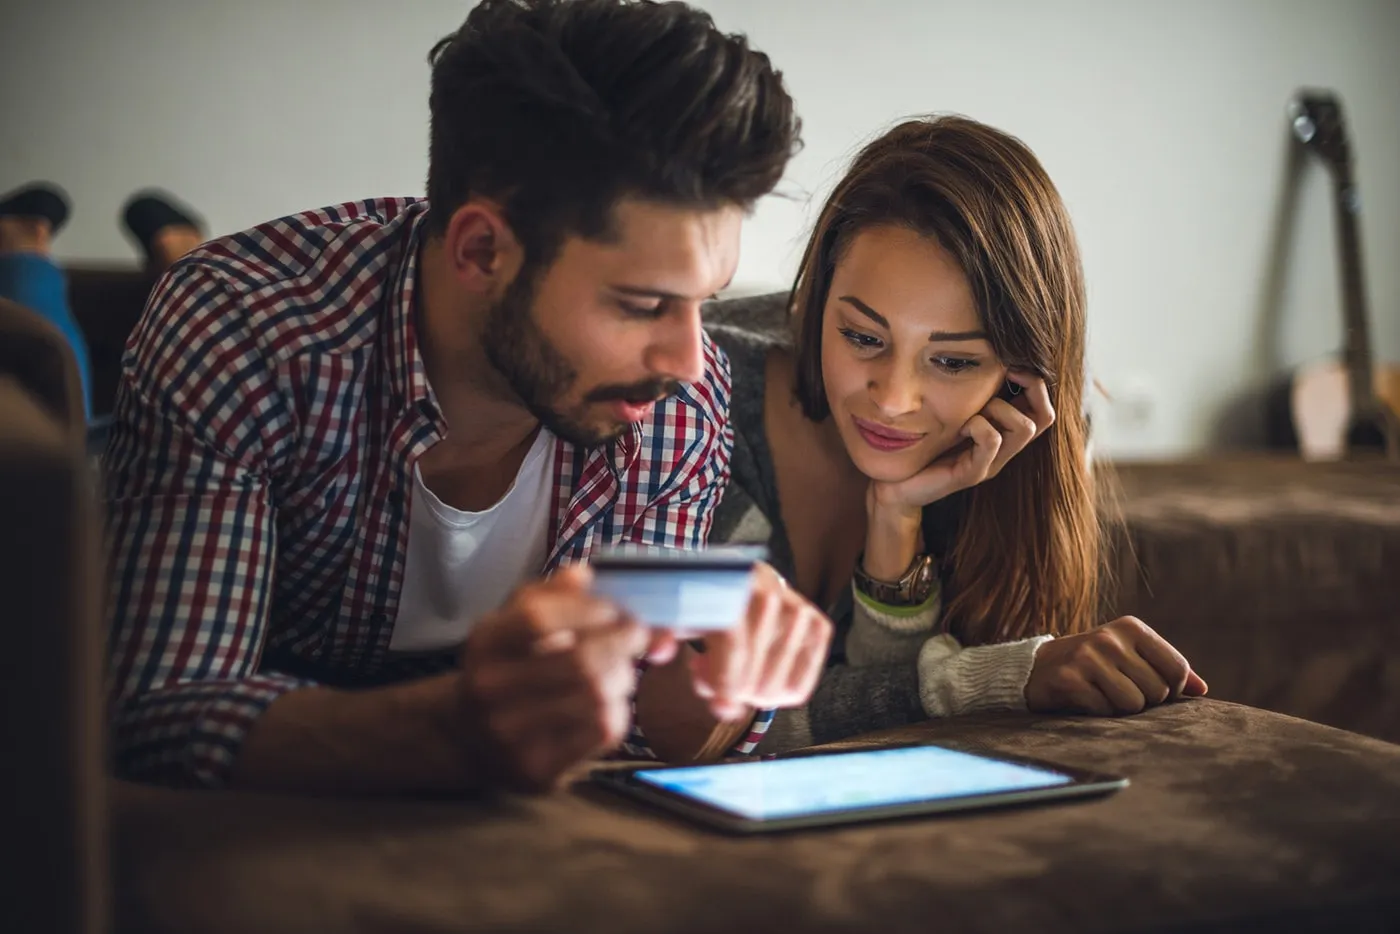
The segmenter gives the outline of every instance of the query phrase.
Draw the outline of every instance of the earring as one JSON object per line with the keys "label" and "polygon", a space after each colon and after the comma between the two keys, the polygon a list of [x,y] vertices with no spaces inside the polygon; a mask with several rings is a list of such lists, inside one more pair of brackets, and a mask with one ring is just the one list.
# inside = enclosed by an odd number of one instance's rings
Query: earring
{"label": "earring", "polygon": [[1006,382],[1006,387],[1009,394],[1013,397],[1019,395],[1022,391],[1022,387],[1018,384],[1008,379]]}

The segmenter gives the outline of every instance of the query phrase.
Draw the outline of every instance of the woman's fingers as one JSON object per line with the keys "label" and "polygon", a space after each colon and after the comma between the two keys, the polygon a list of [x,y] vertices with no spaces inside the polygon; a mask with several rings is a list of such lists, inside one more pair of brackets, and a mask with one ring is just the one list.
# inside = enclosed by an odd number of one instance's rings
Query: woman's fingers
{"label": "woman's fingers", "polygon": [[1063,699],[1062,708],[1098,716],[1112,716],[1115,712],[1114,705],[1097,684],[1084,677],[1083,672],[1073,671],[1063,673],[1060,679]]}
{"label": "woman's fingers", "polygon": [[989,476],[989,472],[1004,442],[1003,436],[984,415],[978,414],[969,419],[963,429],[963,434],[973,442],[972,448],[961,457],[956,469],[961,474],[957,479],[961,489],[981,482]]}
{"label": "woman's fingers", "polygon": [[1112,705],[1114,712],[1131,714],[1140,712],[1147,707],[1147,698],[1131,678],[1112,663],[1103,661],[1088,673],[1087,680],[1101,691]]}
{"label": "woman's fingers", "polygon": [[1002,437],[1002,442],[988,469],[988,477],[996,476],[1009,460],[1026,448],[1037,435],[1038,427],[1032,418],[1003,399],[994,398],[984,408],[981,413],[997,430]]}
{"label": "woman's fingers", "polygon": [[1043,378],[1032,373],[1012,368],[1007,374],[1007,379],[1021,387],[1023,391],[1017,396],[1015,406],[1034,422],[1037,436],[1053,425],[1056,419],[1056,413],[1050,398],[1047,384]]}
{"label": "woman's fingers", "polygon": [[1111,630],[1126,640],[1137,654],[1153,667],[1168,686],[1172,697],[1178,697],[1185,693],[1192,672],[1188,661],[1183,655],[1145,623],[1135,617],[1122,617],[1105,625],[1105,629]]}

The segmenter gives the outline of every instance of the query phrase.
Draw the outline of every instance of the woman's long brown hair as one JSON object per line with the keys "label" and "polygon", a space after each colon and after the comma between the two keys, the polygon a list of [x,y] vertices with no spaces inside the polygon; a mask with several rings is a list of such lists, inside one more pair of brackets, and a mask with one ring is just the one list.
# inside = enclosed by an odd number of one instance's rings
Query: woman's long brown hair
{"label": "woman's long brown hair", "polygon": [[1094,478],[1086,455],[1087,425],[1083,411],[1086,301],[1082,266],[1072,226],[1059,194],[1033,153],[1019,139],[967,118],[946,116],[904,122],[863,149],[824,207],[797,274],[792,300],[798,341],[797,395],[807,416],[820,422],[830,414],[821,372],[822,318],[835,265],[857,232],[877,226],[897,225],[934,238],[957,259],[969,282],[990,343],[1003,364],[1033,370],[1045,379],[1057,417],[1055,424],[1010,461],[996,477],[971,489],[950,554],[941,555],[947,587],[943,611],[946,628],[966,644],[986,644],[1042,633],[1077,633],[1096,626],[1107,572]]}

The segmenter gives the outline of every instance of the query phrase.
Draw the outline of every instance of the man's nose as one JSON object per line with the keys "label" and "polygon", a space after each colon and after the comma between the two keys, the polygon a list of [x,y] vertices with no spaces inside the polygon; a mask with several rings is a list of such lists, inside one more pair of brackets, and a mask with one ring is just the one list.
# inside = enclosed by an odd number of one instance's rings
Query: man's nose
{"label": "man's nose", "polygon": [[690,305],[682,312],[678,310],[664,319],[664,332],[658,336],[652,345],[647,363],[649,369],[660,377],[683,382],[696,382],[703,378],[705,369],[700,303],[696,302]]}

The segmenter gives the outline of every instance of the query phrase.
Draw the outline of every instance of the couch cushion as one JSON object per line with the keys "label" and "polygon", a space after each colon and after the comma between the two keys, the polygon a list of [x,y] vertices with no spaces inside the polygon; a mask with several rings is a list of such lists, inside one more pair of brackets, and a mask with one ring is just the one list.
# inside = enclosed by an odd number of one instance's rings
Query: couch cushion
{"label": "couch cushion", "polygon": [[1216,695],[1400,742],[1400,476],[1400,468],[1380,462],[1309,464],[1293,458],[1242,457],[1175,464],[1141,464],[1120,466],[1131,551],[1119,548],[1120,597],[1115,611],[1142,616],[1193,659]]}
{"label": "couch cushion", "polygon": [[63,336],[45,321],[17,306],[0,303],[0,621],[5,646],[0,655],[0,706],[4,711],[0,742],[5,763],[0,772],[0,820],[5,844],[14,856],[0,882],[0,931],[93,932],[106,929],[106,862],[100,652],[96,527],[81,450],[82,398],[76,368]]}
{"label": "couch cushion", "polygon": [[700,829],[594,790],[492,802],[301,801],[290,798],[117,786],[116,863],[122,928],[155,932],[430,931],[708,932],[971,931],[1097,932],[1159,930],[1275,931],[1384,929],[1400,912],[1400,747],[1325,727],[1227,703],[1204,700],[1172,705],[1133,718],[1103,719],[986,715],[911,727],[859,741],[930,740],[1033,756],[1127,775],[1132,787],[1103,800],[740,839]]}

